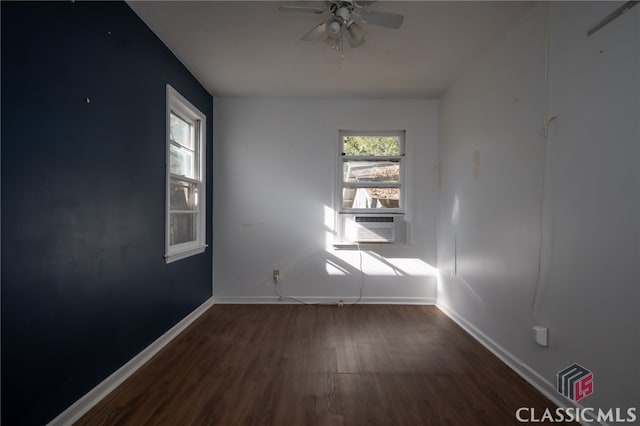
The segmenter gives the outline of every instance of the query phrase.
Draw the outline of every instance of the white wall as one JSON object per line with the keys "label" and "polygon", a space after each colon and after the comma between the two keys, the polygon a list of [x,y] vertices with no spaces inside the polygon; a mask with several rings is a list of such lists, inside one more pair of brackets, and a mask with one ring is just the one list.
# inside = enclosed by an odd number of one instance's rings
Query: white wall
{"label": "white wall", "polygon": [[[640,354],[640,133],[638,125],[640,114],[640,7],[635,8],[589,38],[585,30],[616,8],[620,3],[566,3],[551,3],[549,15],[545,4],[537,5],[500,40],[445,94],[441,103],[439,156],[441,177],[438,265],[442,278],[438,288],[438,304],[475,331],[522,368],[554,395],[555,373],[576,361],[594,373],[595,393],[581,402],[588,407],[637,407],[640,400],[638,364]],[[543,170],[545,99],[545,29],[550,15],[549,117],[558,116],[551,124]],[[550,328],[550,348],[541,348],[531,341],[531,327],[538,322]],[[533,313],[531,307],[536,289],[540,229],[544,232],[539,297]],[[544,227],[540,227],[541,188],[543,175],[546,180]],[[453,276],[455,244],[457,251],[457,276]]]}
{"label": "white wall", "polygon": [[214,204],[214,296],[217,302],[262,302],[277,301],[271,277],[272,269],[281,269],[280,293],[313,301],[328,300],[353,301],[359,294],[361,283],[359,252],[351,250],[335,250],[328,240],[334,226],[333,208],[337,177],[338,131],[342,129],[355,130],[406,130],[408,211],[410,245],[363,252],[363,269],[365,273],[364,302],[385,302],[434,303],[436,294],[435,265],[436,261],[437,187],[437,100],[364,100],[253,98],[216,98],[215,103]]}

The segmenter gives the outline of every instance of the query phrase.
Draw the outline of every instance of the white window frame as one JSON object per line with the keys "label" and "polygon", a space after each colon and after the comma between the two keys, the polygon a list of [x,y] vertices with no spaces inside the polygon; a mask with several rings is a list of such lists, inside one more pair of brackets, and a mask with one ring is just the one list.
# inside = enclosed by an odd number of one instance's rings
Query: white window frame
{"label": "white window frame", "polygon": [[[171,86],[167,83],[166,88],[166,195],[165,218],[166,223],[165,232],[165,250],[164,259],[169,263],[204,252],[206,248],[206,148],[206,116]],[[185,243],[170,245],[170,217],[171,213],[170,202],[170,183],[172,178],[197,185],[198,203],[196,214],[196,239]],[[170,146],[175,143],[170,138],[170,118],[171,112],[193,125],[194,150],[195,154],[195,179],[179,175],[172,174],[170,170]]]}
{"label": "white window frame", "polygon": [[[338,171],[337,182],[338,180],[336,199],[337,213],[342,214],[393,215],[404,215],[406,207],[406,199],[407,193],[405,179],[406,170],[405,139],[406,132],[404,130],[386,131],[361,131],[339,130],[339,150],[337,171]],[[387,160],[398,161],[400,170],[398,183],[391,183],[371,182],[367,183],[349,182],[344,182],[343,169],[344,162],[349,161],[384,161]],[[399,204],[398,208],[343,208],[343,199],[344,189],[349,188],[366,188],[368,187],[378,187],[399,188],[400,193],[399,198]],[[346,156],[344,152],[344,138],[347,136],[395,136],[399,137],[400,145],[400,155],[396,156]]]}

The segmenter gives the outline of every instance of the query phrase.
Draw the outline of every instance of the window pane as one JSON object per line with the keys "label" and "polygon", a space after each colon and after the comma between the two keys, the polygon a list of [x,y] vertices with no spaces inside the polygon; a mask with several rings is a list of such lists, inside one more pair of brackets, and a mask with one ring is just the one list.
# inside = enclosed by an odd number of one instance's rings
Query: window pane
{"label": "window pane", "polygon": [[191,129],[192,125],[171,112],[170,117],[170,139],[192,150],[194,149],[194,141],[192,137]]}
{"label": "window pane", "polygon": [[343,182],[384,182],[399,183],[400,166],[399,161],[345,161],[343,164]]}
{"label": "window pane", "polygon": [[400,188],[343,188],[343,195],[342,208],[349,209],[362,209],[369,208],[374,209],[395,208],[399,208],[400,198]]}
{"label": "window pane", "polygon": [[196,240],[196,223],[197,213],[170,213],[170,245],[174,245],[194,241]]}
{"label": "window pane", "polygon": [[194,153],[190,151],[172,144],[170,147],[170,172],[174,174],[184,176],[195,179],[194,166]]}
{"label": "window pane", "polygon": [[400,137],[396,136],[344,136],[343,143],[343,151],[345,155],[350,156],[397,156],[401,155],[400,148]]}
{"label": "window pane", "polygon": [[196,210],[198,206],[198,193],[196,184],[185,182],[175,179],[171,179],[170,184],[170,210]]}

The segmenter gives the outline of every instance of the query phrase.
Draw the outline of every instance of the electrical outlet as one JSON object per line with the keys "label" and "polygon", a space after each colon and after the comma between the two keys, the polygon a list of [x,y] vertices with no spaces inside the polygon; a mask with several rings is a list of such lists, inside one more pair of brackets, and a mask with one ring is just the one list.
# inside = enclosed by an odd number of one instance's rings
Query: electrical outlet
{"label": "electrical outlet", "polygon": [[339,300],[337,304],[339,307],[342,307],[344,304],[343,300]]}
{"label": "electrical outlet", "polygon": [[280,272],[278,269],[274,269],[273,272],[272,276],[274,284],[278,284],[278,283],[280,279]]}
{"label": "electrical outlet", "polygon": [[548,347],[548,328],[547,328],[543,326],[537,325],[533,327],[533,338],[535,342],[539,345],[544,347]]}

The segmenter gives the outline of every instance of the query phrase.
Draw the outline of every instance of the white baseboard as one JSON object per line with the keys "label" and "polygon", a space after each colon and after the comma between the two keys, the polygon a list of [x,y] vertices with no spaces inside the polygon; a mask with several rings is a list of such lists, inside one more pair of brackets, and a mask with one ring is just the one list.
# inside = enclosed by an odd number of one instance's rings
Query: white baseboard
{"label": "white baseboard", "polygon": [[[263,296],[259,297],[243,296],[223,296],[221,297],[214,297],[215,304],[301,304],[300,300],[312,304],[337,304],[341,300],[345,305],[353,303],[358,300],[358,297],[345,297],[341,298],[337,297],[298,296],[291,297],[283,296],[281,299],[276,296]],[[423,297],[363,297],[357,304],[386,304],[409,305],[434,305],[436,301],[435,298]]]}
{"label": "white baseboard", "polygon": [[[521,360],[508,351],[452,309],[440,303],[436,303],[436,307],[439,309],[481,344],[502,361],[522,378],[539,391],[553,403],[562,408],[567,408],[571,407],[583,409],[584,407],[579,404],[569,401],[561,397],[557,392],[555,385],[550,382]],[[584,425],[592,425],[596,422],[590,423],[580,423]],[[605,426],[605,423],[597,423]]]}
{"label": "white baseboard", "polygon": [[143,350],[86,394],[54,419],[47,425],[56,426],[71,425],[79,419],[142,366],[191,324],[195,320],[214,304],[214,298],[209,298],[202,304]]}

